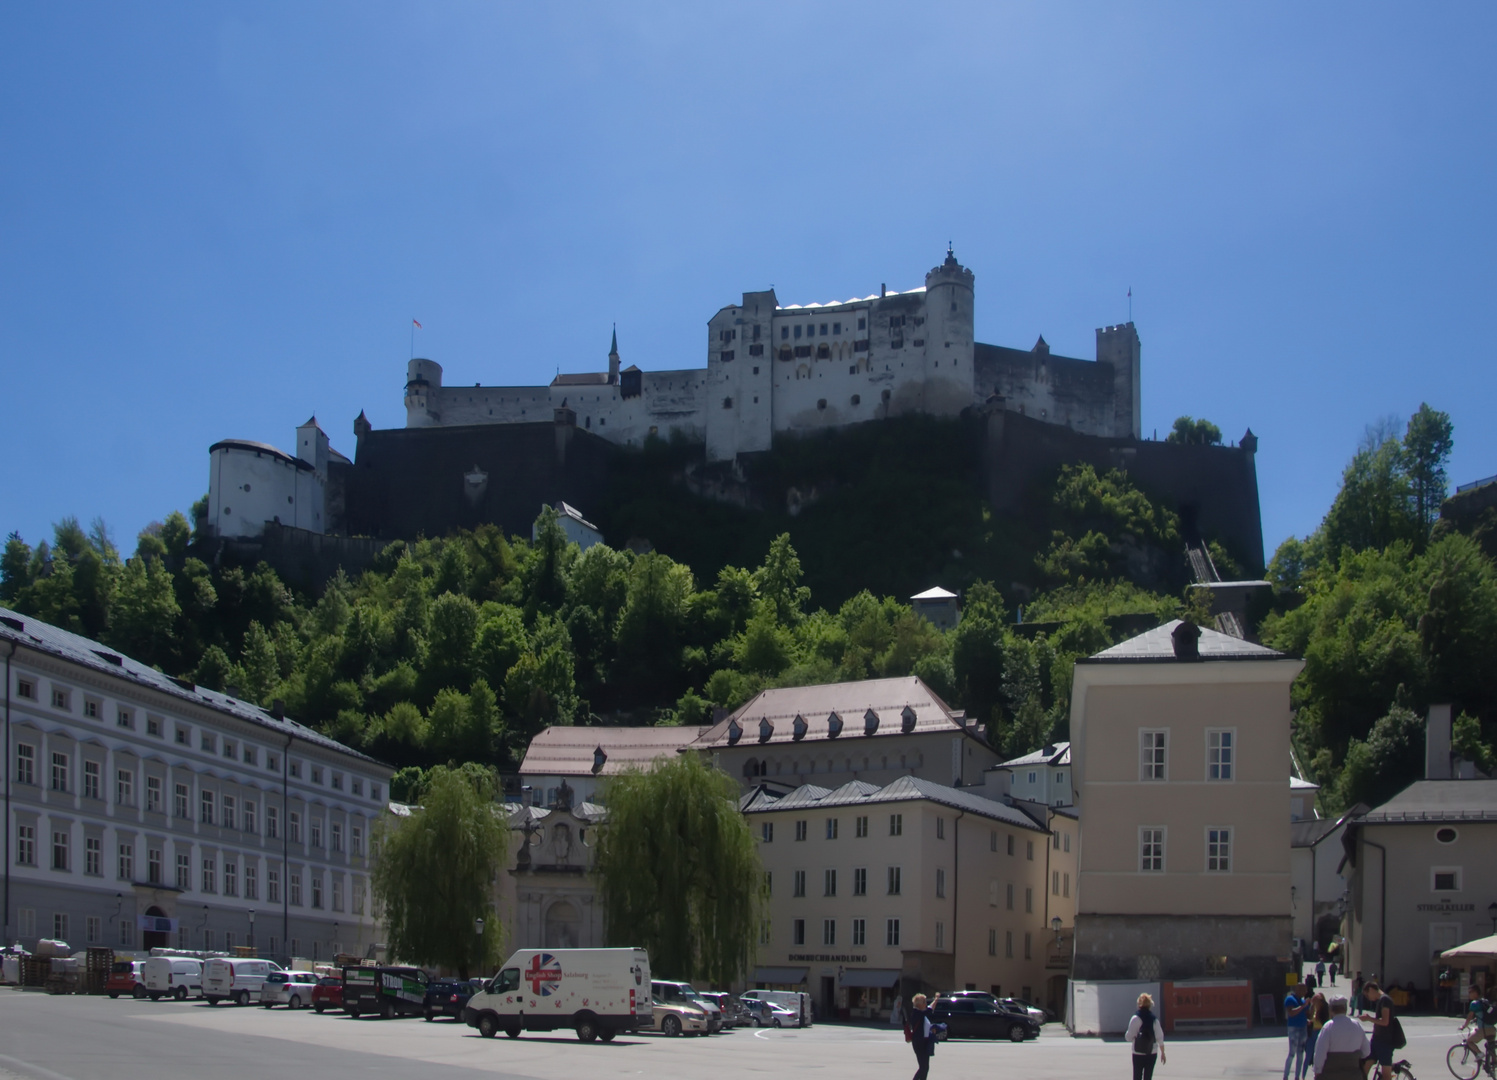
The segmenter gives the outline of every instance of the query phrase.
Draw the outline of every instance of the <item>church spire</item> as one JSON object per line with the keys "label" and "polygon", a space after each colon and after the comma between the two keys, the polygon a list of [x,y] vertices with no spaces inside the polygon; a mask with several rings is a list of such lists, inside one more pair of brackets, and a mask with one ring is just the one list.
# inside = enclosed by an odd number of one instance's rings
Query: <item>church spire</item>
{"label": "church spire", "polygon": [[620,376],[620,359],[617,347],[617,334],[615,322],[613,330],[612,342],[609,357],[609,364],[608,381],[610,385],[618,385]]}

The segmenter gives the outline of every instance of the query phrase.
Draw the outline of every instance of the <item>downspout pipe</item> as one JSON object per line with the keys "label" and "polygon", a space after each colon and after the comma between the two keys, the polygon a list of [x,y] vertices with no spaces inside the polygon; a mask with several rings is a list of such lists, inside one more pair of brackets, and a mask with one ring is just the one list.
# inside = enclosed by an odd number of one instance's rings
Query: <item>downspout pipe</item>
{"label": "downspout pipe", "polygon": [[289,837],[290,815],[288,786],[289,782],[289,752],[293,742],[293,735],[288,732],[282,756],[283,782],[283,819],[281,826],[283,845],[283,855],[281,892],[283,904],[283,925],[282,946],[288,961],[286,965],[289,971],[291,958],[289,931],[289,892],[291,878],[289,864]]}
{"label": "downspout pipe", "polygon": [[[959,875],[960,863],[960,842],[959,823],[965,812],[959,810],[953,821],[953,837],[954,851],[953,868],[952,927],[952,953],[955,960],[957,954],[958,932],[958,920],[960,893]],[[953,983],[955,983],[955,963],[953,969]]]}
{"label": "downspout pipe", "polygon": [[1387,977],[1385,969],[1386,937],[1386,866],[1387,852],[1384,846],[1366,838],[1364,829],[1361,839],[1364,845],[1377,848],[1380,852],[1380,895],[1379,918],[1380,927],[1379,940],[1379,963],[1376,976],[1380,986]]}
{"label": "downspout pipe", "polygon": [[12,859],[11,785],[12,781],[11,705],[12,683],[11,674],[12,660],[19,646],[18,641],[8,641],[10,647],[5,659],[6,664],[4,706],[5,777],[4,784],[5,825],[4,856],[5,861],[3,899],[3,936],[0,940],[0,946],[11,941],[10,932],[11,865]]}

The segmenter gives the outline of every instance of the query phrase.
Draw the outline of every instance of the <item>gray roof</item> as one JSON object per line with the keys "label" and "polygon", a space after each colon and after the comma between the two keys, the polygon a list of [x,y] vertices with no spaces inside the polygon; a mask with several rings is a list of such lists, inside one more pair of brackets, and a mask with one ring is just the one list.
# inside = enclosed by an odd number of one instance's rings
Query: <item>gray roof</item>
{"label": "gray roof", "polygon": [[1338,819],[1321,818],[1296,821],[1291,823],[1291,848],[1312,847],[1322,840],[1340,824]]}
{"label": "gray roof", "polygon": [[[1096,654],[1077,660],[1083,664],[1106,663],[1176,662],[1172,633],[1182,620],[1173,620],[1159,627],[1126,640]],[[1201,626],[1198,647],[1201,661],[1230,660],[1269,660],[1292,659],[1287,654]]]}
{"label": "gray roof", "polygon": [[289,735],[315,746],[387,768],[385,764],[288,718],[279,720],[257,705],[171,677],[100,643],[5,608],[0,608],[0,641],[16,641],[21,648],[29,648],[90,669],[102,674],[231,716],[285,736]]}
{"label": "gray roof", "polygon": [[1002,762],[992,768],[1005,768],[1044,764],[1049,765],[1064,765],[1070,763],[1070,742],[1064,741],[1048,745],[1028,754]]}
{"label": "gray roof", "polygon": [[804,785],[781,797],[776,797],[759,787],[739,801],[743,813],[757,813],[801,809],[821,809],[844,806],[864,806],[875,803],[892,803],[925,800],[1017,827],[1042,832],[1047,831],[1019,809],[972,793],[966,790],[950,787],[912,776],[904,776],[881,788],[863,781],[851,781],[835,789]]}
{"label": "gray roof", "polygon": [[1480,780],[1427,780],[1417,781],[1385,803],[1367,812],[1360,820],[1367,823],[1408,823],[1457,821],[1497,821],[1497,779]]}

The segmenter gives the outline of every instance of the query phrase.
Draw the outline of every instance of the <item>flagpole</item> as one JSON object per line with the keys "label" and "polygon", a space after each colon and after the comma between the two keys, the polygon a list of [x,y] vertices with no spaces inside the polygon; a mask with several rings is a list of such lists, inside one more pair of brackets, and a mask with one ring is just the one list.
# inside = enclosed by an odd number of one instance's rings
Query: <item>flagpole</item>
{"label": "flagpole", "polygon": [[412,320],[410,331],[410,359],[414,359],[414,320]]}

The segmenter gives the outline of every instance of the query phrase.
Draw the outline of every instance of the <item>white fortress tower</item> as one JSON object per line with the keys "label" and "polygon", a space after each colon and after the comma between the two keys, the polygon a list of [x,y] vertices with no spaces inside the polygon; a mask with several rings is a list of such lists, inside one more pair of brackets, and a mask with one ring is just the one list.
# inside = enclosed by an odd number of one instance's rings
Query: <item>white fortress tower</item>
{"label": "white fortress tower", "polygon": [[926,274],[924,287],[834,302],[781,306],[774,290],[744,292],[741,303],[722,308],[708,321],[707,368],[645,372],[632,365],[622,369],[615,330],[605,371],[558,375],[549,386],[442,386],[443,367],[430,359],[409,360],[405,393],[406,427],[575,421],[578,427],[622,445],[641,445],[647,438],[679,436],[705,444],[708,461],[730,461],[739,454],[769,450],[777,434],[811,432],[904,414],[956,416],[965,408],[999,398],[1007,409],[1088,434],[1137,439],[1140,427],[1138,338],[1131,323],[1097,330],[1097,363],[1051,355],[1041,339],[1035,349],[1023,351],[974,343],[974,276],[948,248],[944,261]]}
{"label": "white fortress tower", "polygon": [[209,502],[207,524],[218,536],[227,539],[248,539],[261,536],[269,522],[324,534],[327,530],[327,492],[329,465],[336,461],[347,465],[348,459],[330,447],[329,441],[314,416],[296,429],[296,454],[288,454],[265,443],[235,439],[221,440],[210,447]]}

